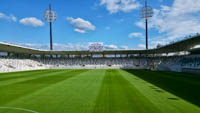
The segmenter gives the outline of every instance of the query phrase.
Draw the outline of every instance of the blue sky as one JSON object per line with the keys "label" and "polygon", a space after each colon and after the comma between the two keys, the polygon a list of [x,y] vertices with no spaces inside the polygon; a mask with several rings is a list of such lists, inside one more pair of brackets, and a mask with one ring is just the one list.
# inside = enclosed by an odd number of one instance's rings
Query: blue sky
{"label": "blue sky", "polygon": [[[139,17],[139,12],[144,4],[144,0],[0,0],[0,42],[14,43],[35,48],[48,49],[49,37],[49,25],[43,17],[44,11],[48,8],[48,4],[52,3],[52,9],[57,12],[58,17],[56,22],[53,23],[53,39],[54,45],[56,50],[87,49],[90,42],[103,42],[106,49],[143,49],[145,44],[144,35],[144,20]],[[183,39],[185,36],[192,35],[200,31],[200,22],[199,18],[200,6],[199,7],[200,1],[196,0],[149,0],[149,4],[154,10],[154,14],[149,23],[150,28],[149,31],[149,40],[150,48],[155,47],[158,43],[163,45],[173,41]]]}

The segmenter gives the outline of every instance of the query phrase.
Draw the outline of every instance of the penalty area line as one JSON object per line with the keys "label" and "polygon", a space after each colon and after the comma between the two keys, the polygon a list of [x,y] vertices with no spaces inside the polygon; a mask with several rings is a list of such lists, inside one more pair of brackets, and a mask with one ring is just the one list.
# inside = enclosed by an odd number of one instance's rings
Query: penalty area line
{"label": "penalty area line", "polygon": [[21,108],[11,107],[0,107],[0,109],[8,109],[13,110],[24,111],[32,113],[39,113],[39,112],[28,109]]}

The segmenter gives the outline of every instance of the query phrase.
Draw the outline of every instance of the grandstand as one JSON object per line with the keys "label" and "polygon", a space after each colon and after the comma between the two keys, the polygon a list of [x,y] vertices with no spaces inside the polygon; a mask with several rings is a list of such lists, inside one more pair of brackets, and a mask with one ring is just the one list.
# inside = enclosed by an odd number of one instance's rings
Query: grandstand
{"label": "grandstand", "polygon": [[197,35],[190,38],[184,39],[184,40],[169,44],[158,48],[146,50],[113,50],[89,51],[91,50],[85,51],[52,51],[40,50],[13,45],[13,44],[0,43],[0,47],[1,55],[0,61],[1,63],[0,72],[8,72],[25,70],[42,69],[145,69],[164,70],[180,72],[190,72],[193,70],[192,72],[199,73],[196,69],[200,69],[200,64],[199,49],[193,49],[195,46],[200,44],[200,35]]}

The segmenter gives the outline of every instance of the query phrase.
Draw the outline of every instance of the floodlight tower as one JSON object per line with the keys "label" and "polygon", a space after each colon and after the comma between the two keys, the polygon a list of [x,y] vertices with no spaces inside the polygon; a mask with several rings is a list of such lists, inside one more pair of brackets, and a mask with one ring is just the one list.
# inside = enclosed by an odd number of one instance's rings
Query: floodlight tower
{"label": "floodlight tower", "polygon": [[147,0],[145,0],[145,7],[143,7],[140,13],[140,17],[145,19],[146,29],[146,48],[148,51],[148,19],[152,17],[153,15],[153,11],[152,7],[148,6],[147,4]]}
{"label": "floodlight tower", "polygon": [[44,18],[45,18],[48,23],[49,21],[50,29],[50,50],[53,50],[53,45],[52,42],[53,44],[52,37],[52,23],[56,21],[57,15],[56,17],[56,12],[51,9],[51,4],[49,4],[49,9],[47,9],[44,13]]}

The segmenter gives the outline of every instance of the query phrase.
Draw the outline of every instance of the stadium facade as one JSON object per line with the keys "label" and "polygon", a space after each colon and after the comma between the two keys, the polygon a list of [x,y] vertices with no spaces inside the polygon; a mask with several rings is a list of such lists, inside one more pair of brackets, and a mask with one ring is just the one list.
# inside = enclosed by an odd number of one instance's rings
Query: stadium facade
{"label": "stadium facade", "polygon": [[6,72],[26,70],[41,69],[146,69],[163,70],[181,72],[185,72],[200,73],[199,69],[200,69],[200,49],[192,49],[196,46],[200,44],[200,35],[197,35],[177,42],[153,49],[145,50],[112,50],[92,51],[88,50],[82,51],[48,51],[33,49],[5,43],[0,43],[0,48],[1,56],[0,61],[1,63],[0,72]]}

